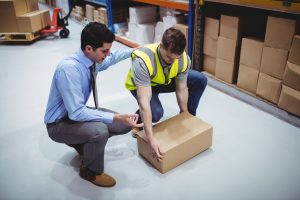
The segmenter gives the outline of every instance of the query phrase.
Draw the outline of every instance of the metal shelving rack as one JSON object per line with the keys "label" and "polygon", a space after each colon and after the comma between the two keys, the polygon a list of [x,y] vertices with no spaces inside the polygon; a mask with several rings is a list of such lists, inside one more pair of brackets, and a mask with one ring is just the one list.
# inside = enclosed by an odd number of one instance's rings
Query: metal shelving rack
{"label": "metal shelving rack", "polygon": [[[277,12],[299,16],[300,16],[300,2],[294,3],[288,0],[279,1],[269,0],[203,0],[199,0],[200,3],[196,2],[196,14],[199,13],[195,18],[195,23],[199,25],[196,27],[195,42],[197,47],[198,44],[198,49],[195,49],[195,53],[199,53],[195,56],[198,60],[194,63],[199,65],[198,67],[201,72],[202,66],[201,57],[198,56],[203,53],[202,51],[204,28],[205,7],[207,2],[237,6],[260,9],[273,12]],[[216,78],[212,75],[206,73],[208,78],[208,84],[213,87],[227,94],[245,102],[253,106],[269,113],[285,121],[298,127],[300,127],[300,118],[294,115],[289,113],[273,104],[246,91],[237,87],[236,85],[227,83]]]}

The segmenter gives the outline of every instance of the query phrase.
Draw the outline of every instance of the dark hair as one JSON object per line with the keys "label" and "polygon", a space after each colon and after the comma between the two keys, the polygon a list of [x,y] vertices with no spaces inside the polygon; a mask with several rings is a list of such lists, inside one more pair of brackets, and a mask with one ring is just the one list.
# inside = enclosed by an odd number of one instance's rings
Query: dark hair
{"label": "dark hair", "polygon": [[182,54],[186,46],[186,39],[184,34],[179,30],[172,27],[171,27],[164,32],[162,39],[162,43],[165,48],[171,52],[178,55]]}
{"label": "dark hair", "polygon": [[106,25],[96,22],[91,22],[85,26],[81,33],[81,48],[84,52],[86,45],[90,45],[94,49],[101,47],[102,47],[104,42],[107,43],[111,43],[115,40],[115,36],[106,26]]}

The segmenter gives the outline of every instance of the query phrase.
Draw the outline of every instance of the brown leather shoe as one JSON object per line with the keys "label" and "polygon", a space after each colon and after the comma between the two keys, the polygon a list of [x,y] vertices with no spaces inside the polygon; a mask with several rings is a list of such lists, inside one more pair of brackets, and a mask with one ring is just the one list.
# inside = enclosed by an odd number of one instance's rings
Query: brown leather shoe
{"label": "brown leather shoe", "polygon": [[103,172],[100,174],[99,175],[94,173],[83,165],[82,165],[80,169],[80,177],[88,181],[89,181],[98,186],[105,187],[111,187],[115,185],[116,183],[115,179],[109,175],[104,172]]}
{"label": "brown leather shoe", "polygon": [[136,134],[143,129],[142,128],[134,127],[136,128],[132,128],[131,133],[132,137],[137,138],[138,135]]}

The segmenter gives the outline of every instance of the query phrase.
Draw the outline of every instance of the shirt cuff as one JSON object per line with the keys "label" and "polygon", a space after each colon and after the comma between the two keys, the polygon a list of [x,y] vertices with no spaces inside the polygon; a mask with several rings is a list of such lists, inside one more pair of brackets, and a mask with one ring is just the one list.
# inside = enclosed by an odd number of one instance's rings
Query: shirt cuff
{"label": "shirt cuff", "polygon": [[103,118],[103,122],[108,123],[112,123],[113,121],[114,113],[106,112],[104,112],[101,114]]}

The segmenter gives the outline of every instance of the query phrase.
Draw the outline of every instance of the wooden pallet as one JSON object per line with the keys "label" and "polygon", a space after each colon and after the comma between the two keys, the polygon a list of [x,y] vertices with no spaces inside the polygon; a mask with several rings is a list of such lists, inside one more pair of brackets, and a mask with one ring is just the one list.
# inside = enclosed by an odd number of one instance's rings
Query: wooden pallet
{"label": "wooden pallet", "polygon": [[3,36],[0,41],[32,41],[37,39],[41,36],[39,32],[34,32],[36,33],[4,33]]}

